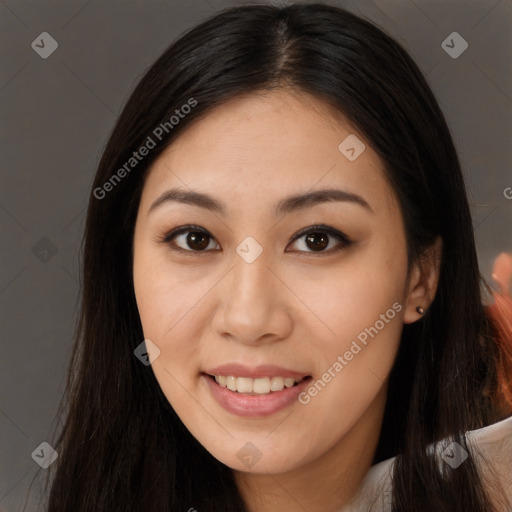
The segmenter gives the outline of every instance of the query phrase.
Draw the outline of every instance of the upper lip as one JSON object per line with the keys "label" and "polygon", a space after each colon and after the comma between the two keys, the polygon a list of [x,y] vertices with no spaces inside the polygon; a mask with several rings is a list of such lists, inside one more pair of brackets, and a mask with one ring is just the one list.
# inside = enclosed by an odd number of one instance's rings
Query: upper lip
{"label": "upper lip", "polygon": [[204,373],[214,376],[231,376],[251,378],[276,377],[278,376],[288,378],[300,379],[309,376],[310,374],[306,372],[301,372],[273,365],[261,365],[254,367],[249,367],[241,364],[232,363],[226,364],[204,370]]}

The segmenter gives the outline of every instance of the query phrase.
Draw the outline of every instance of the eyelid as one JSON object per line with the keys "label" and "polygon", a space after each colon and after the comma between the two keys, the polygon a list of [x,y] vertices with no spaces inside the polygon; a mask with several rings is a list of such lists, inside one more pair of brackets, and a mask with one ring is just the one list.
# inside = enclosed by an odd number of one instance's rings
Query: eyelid
{"label": "eyelid", "polygon": [[[315,224],[303,228],[294,235],[287,246],[309,233],[320,232],[324,233],[334,238],[341,243],[341,247],[333,248],[327,251],[294,251],[299,253],[324,255],[325,254],[330,254],[355,243],[346,234],[330,226],[323,224]],[[214,236],[210,234],[208,230],[197,225],[184,225],[173,229],[167,233],[158,241],[164,244],[170,244],[172,239],[182,234],[193,231],[203,233],[219,244]],[[211,250],[196,251],[173,246],[172,250],[180,251],[185,253],[196,254],[202,254],[211,252]]]}
{"label": "eyelid", "polygon": [[162,243],[166,243],[176,236],[190,231],[195,231],[202,232],[209,235],[213,238],[207,230],[196,225],[182,225],[171,230],[164,235],[161,240]]}

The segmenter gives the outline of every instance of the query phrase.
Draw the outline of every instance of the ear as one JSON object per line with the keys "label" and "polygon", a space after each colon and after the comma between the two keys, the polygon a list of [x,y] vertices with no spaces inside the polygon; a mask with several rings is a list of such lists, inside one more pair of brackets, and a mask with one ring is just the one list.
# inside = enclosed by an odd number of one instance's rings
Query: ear
{"label": "ear", "polygon": [[437,237],[435,243],[425,251],[419,261],[415,262],[412,268],[406,292],[405,309],[403,320],[405,324],[413,323],[425,315],[418,312],[416,308],[421,307],[426,312],[433,300],[437,291],[442,255],[442,242],[441,237]]}

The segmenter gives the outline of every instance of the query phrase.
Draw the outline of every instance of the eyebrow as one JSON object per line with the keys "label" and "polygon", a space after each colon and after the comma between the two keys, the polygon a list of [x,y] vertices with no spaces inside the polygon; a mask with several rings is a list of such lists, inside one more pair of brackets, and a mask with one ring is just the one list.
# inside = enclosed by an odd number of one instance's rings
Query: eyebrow
{"label": "eyebrow", "polygon": [[[346,202],[356,204],[361,206],[370,212],[374,213],[368,202],[358,195],[344,190],[333,188],[325,188],[319,190],[293,195],[281,200],[276,204],[274,212],[276,216],[311,207],[318,204],[333,201]],[[227,209],[225,205],[220,201],[207,194],[199,192],[186,190],[179,188],[173,188],[160,195],[151,205],[148,211],[148,214],[162,205],[171,202],[175,202],[187,204],[203,208],[226,216]]]}

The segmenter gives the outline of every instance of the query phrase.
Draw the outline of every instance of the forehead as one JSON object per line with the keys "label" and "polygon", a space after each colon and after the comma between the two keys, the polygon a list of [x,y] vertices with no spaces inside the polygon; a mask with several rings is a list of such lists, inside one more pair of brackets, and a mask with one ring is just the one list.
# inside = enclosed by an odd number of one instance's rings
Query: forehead
{"label": "forehead", "polygon": [[[394,201],[385,175],[383,163],[359,131],[340,113],[322,101],[310,95],[287,90],[278,90],[273,92],[255,93],[235,98],[213,109],[186,129],[153,164],[147,179],[143,196],[155,196],[171,186],[189,187],[203,191],[217,192],[224,197],[243,200],[247,204],[262,200],[277,201],[286,192],[297,193],[312,189],[339,186],[360,195],[364,192],[367,201],[376,203]],[[347,139],[358,152],[364,149],[355,160],[351,160],[343,153],[344,143]]]}

